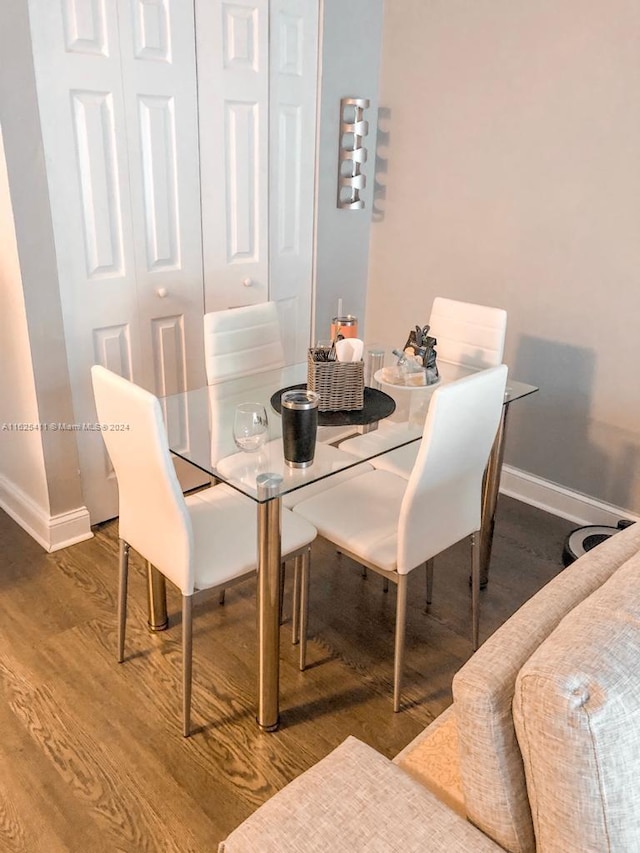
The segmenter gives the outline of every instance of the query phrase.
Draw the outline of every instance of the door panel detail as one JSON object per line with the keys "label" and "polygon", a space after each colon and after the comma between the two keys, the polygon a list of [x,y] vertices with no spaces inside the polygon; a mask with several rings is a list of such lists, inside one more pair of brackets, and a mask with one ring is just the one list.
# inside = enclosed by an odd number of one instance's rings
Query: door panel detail
{"label": "door panel detail", "polygon": [[151,320],[153,347],[154,351],[155,385],[159,395],[164,396],[186,390],[187,385],[185,363],[185,345],[183,316],[169,316]]}
{"label": "door panel detail", "polygon": [[120,207],[119,186],[114,128],[113,101],[111,93],[73,91],[71,95],[76,138],[78,165],[81,188],[87,274],[89,278],[123,275],[122,225]]}
{"label": "door panel detail", "polygon": [[259,68],[258,23],[258,9],[254,7],[245,7],[229,4],[223,4],[223,62],[225,67],[233,70],[246,69],[258,72]]}
{"label": "door panel detail", "polygon": [[[186,390],[185,347],[184,325],[182,316],[169,316],[152,320],[151,325],[154,356],[155,384],[159,395],[164,396]],[[179,430],[175,434],[186,438],[186,413],[183,408],[178,409],[174,407],[170,411],[172,422],[171,429]],[[169,414],[165,410],[165,417]]]}
{"label": "door panel detail", "polygon": [[278,73],[302,77],[302,53],[303,23],[301,18],[284,12],[278,12],[275,30],[276,37],[279,41],[278,60]]}
{"label": "door panel detail", "polygon": [[93,338],[95,363],[101,365],[127,379],[132,380],[130,336],[129,324],[122,324],[93,329]]}
{"label": "door panel detail", "polygon": [[65,47],[67,51],[74,53],[108,56],[107,34],[103,3],[99,0],[63,0],[62,7]]}
{"label": "door panel detail", "polygon": [[144,188],[146,237],[148,270],[180,268],[179,215],[175,141],[175,124],[174,101],[171,97],[143,95],[139,97],[140,130]]}
{"label": "door panel detail", "polygon": [[255,203],[260,194],[258,167],[258,104],[227,103],[225,121],[227,132],[228,191],[227,230],[229,239],[228,260],[231,264],[236,261],[258,261],[258,252],[255,237],[260,228],[259,213]]}
{"label": "door panel detail", "polygon": [[133,17],[133,21],[135,48],[135,56],[139,59],[166,62],[171,62],[171,53],[169,12],[166,0],[135,0],[135,13]]}
{"label": "door panel detail", "polygon": [[299,106],[291,105],[280,105],[278,113],[279,145],[277,154],[279,162],[277,195],[279,200],[276,239],[277,251],[281,254],[299,252],[300,234],[301,190],[301,168],[300,164],[301,142],[301,110]]}

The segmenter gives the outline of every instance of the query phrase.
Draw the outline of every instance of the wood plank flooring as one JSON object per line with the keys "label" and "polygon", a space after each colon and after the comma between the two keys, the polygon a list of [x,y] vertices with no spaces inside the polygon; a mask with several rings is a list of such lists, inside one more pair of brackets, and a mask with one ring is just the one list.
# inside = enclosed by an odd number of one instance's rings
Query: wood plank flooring
{"label": "wood plank flooring", "polygon": [[[391,703],[395,588],[384,594],[379,576],[362,577],[360,568],[319,539],[313,547],[308,668],[303,674],[297,670],[297,648],[291,645],[290,619],[283,625],[281,657],[281,729],[275,734],[260,733],[255,723],[255,610],[253,581],[228,590],[224,607],[213,598],[194,609],[193,734],[188,740],[180,735],[180,603],[178,594],[169,592],[170,629],[155,635],[146,629],[144,563],[132,554],[126,661],[120,665],[115,660],[116,634],[117,523],[98,525],[93,539],[49,555],[0,510],[0,850],[33,853],[99,853],[103,851],[215,851],[219,841],[270,796],[352,734],[392,757],[451,702],[451,677],[471,654],[468,547],[457,545],[436,560],[433,605],[430,615],[424,614],[424,575],[420,570],[411,574],[403,711],[394,715]],[[563,540],[574,525],[502,496],[499,503],[490,585],[482,594],[481,638],[485,638],[560,569]],[[284,614],[290,614],[290,582],[288,578]]]}

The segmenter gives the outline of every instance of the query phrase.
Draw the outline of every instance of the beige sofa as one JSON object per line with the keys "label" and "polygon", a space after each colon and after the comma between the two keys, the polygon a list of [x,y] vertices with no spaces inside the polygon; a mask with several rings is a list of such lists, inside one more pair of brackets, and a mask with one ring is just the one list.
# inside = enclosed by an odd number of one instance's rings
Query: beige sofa
{"label": "beige sofa", "polygon": [[220,844],[219,853],[306,853],[444,851],[585,851],[640,851],[640,523],[610,538],[559,574],[491,636],[453,678],[453,704],[392,761],[352,737],[263,805]]}

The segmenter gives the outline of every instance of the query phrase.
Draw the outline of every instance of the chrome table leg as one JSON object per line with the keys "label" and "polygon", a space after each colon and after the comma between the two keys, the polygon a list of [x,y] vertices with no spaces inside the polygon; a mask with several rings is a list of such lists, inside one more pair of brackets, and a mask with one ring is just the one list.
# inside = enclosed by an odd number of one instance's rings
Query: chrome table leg
{"label": "chrome table leg", "polygon": [[480,537],[480,586],[485,587],[488,582],[489,571],[495,523],[495,516],[503,461],[509,403],[504,403],[502,411],[501,419],[488,462],[483,481],[482,510]]}
{"label": "chrome table leg", "polygon": [[279,643],[280,635],[279,612],[281,560],[281,499],[278,495],[282,479],[278,474],[263,474],[258,477],[258,562],[257,585],[257,621],[258,679],[257,723],[264,731],[276,731],[279,723]]}
{"label": "chrome table leg", "polygon": [[147,561],[148,617],[148,623],[150,630],[157,632],[165,630],[168,626],[168,621],[166,599],[166,584],[164,575],[160,572]]}

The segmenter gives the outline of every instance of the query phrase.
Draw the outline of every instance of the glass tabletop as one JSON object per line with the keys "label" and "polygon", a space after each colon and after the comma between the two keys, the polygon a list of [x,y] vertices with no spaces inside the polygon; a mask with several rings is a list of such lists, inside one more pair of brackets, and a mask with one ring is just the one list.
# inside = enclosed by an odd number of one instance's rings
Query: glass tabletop
{"label": "glass tabletop", "polygon": [[[331,430],[320,428],[313,465],[303,469],[292,469],[284,462],[281,418],[271,404],[271,397],[280,389],[306,381],[307,362],[280,369],[251,374],[217,384],[160,398],[167,428],[170,449],[176,455],[258,502],[285,494],[328,477],[388,451],[419,440],[431,396],[437,387],[475,372],[465,367],[438,362],[441,379],[436,385],[420,388],[383,388],[396,402],[395,410],[388,418],[379,422],[374,441],[369,442],[358,458],[343,452],[329,443],[333,437]],[[233,438],[233,426],[236,406],[244,401],[264,404],[269,420],[268,441],[255,452],[238,451]],[[537,387],[509,380],[505,397],[506,404],[537,391]],[[265,474],[275,475],[269,482],[277,484],[266,498],[258,489],[257,478]],[[353,434],[358,435],[358,426],[353,426]]]}

